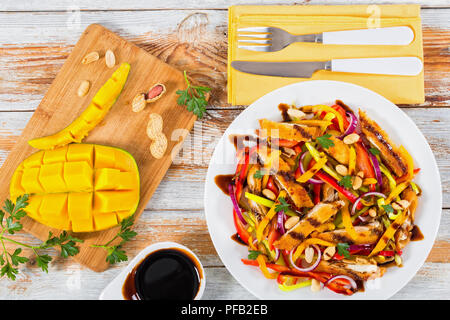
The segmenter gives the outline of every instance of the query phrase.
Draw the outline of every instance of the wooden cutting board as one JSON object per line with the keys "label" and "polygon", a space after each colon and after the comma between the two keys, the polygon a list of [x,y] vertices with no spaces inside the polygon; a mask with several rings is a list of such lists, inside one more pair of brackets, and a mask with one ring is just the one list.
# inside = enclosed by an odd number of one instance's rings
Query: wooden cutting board
{"label": "wooden cutting board", "polygon": [[[177,96],[175,92],[186,87],[182,73],[143,50],[121,38],[116,34],[97,24],[93,24],[86,29],[53,82],[4,163],[0,171],[0,200],[2,204],[9,195],[9,182],[16,167],[26,158],[37,150],[29,146],[27,141],[33,138],[40,137],[55,133],[70,124],[86,108],[97,91],[105,82],[122,62],[129,62],[131,68],[127,82],[119,98],[102,122],[94,128],[83,142],[113,146],[123,148],[133,155],[139,168],[141,185],[140,202],[135,215],[137,219],[143,211],[172,162],[171,150],[180,144],[193,126],[196,117],[176,102]],[[103,244],[112,239],[117,232],[117,227],[109,230],[90,233],[78,233],[74,235],[84,240],[80,247],[80,253],[74,257],[80,263],[95,271],[104,271],[108,266],[105,249],[91,248],[91,244]],[[151,140],[145,135],[150,112],[162,115],[164,123],[163,131],[168,140],[168,148],[163,158],[158,160],[151,155],[150,148]],[[164,83],[167,89],[165,95],[155,102],[148,105],[143,111],[136,113],[131,111],[131,102],[136,94],[144,92],[155,83]],[[59,235],[59,230],[53,230],[25,216],[23,223],[25,230],[42,240],[47,239],[49,231]],[[104,56],[107,49],[112,49],[116,57],[116,67],[110,69],[106,67]],[[90,92],[83,98],[78,97],[77,90],[83,79],[91,82]],[[101,57],[98,61],[85,65],[81,64],[82,57],[93,51],[99,52]],[[176,139],[171,138],[173,132],[176,133]]]}

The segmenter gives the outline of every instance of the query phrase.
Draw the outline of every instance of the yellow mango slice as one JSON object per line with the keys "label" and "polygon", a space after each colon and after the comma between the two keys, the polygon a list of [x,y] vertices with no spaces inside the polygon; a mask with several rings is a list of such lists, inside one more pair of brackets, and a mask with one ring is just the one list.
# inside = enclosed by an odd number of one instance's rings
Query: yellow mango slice
{"label": "yellow mango slice", "polygon": [[[118,148],[89,144],[71,144],[71,145],[49,150],[42,150],[26,159],[19,165],[13,174],[10,184],[10,193],[12,200],[26,193],[30,195],[29,205],[25,209],[28,215],[36,221],[54,228],[79,232],[89,232],[101,230],[114,226],[127,217],[134,214],[139,202],[139,172],[135,161],[129,153]],[[120,169],[115,167],[117,154],[123,165]]]}
{"label": "yellow mango slice", "polygon": [[98,91],[84,112],[68,126],[60,131],[52,135],[30,140],[28,142],[32,147],[45,150],[50,149],[68,144],[72,142],[79,142],[104,118],[119,96],[127,80],[130,69],[130,65],[127,63],[122,63],[113,74]]}

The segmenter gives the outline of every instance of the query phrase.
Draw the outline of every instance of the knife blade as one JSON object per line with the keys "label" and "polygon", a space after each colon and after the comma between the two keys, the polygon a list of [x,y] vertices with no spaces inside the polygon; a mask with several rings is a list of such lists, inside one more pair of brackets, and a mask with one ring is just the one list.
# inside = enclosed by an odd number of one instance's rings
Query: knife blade
{"label": "knife blade", "polygon": [[231,66],[236,70],[247,73],[270,76],[287,77],[294,77],[307,78],[311,77],[314,72],[320,70],[326,70],[336,72],[347,72],[356,73],[413,76],[418,74],[423,70],[423,65],[421,60],[415,57],[389,57],[387,58],[369,58],[347,59],[335,59],[327,61],[295,62],[265,62],[243,61],[232,61]]}

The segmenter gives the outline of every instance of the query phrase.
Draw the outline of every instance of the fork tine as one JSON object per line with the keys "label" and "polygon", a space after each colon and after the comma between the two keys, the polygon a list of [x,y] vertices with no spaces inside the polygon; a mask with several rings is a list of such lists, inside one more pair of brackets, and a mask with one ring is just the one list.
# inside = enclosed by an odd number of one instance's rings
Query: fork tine
{"label": "fork tine", "polygon": [[271,51],[271,46],[249,46],[239,45],[238,48],[252,51],[256,51],[267,52]]}
{"label": "fork tine", "polygon": [[251,39],[247,40],[242,39],[238,40],[238,43],[242,44],[243,43],[247,43],[264,44],[269,44],[271,43],[271,39],[263,40],[264,39],[258,40],[249,40]]}
{"label": "fork tine", "polygon": [[241,28],[236,30],[239,32],[254,32],[265,33],[269,32],[270,28],[268,27],[250,27],[248,28]]}
{"label": "fork tine", "polygon": [[256,34],[237,34],[237,37],[242,38],[271,38],[271,34],[269,33],[264,34],[260,34],[254,33]]}

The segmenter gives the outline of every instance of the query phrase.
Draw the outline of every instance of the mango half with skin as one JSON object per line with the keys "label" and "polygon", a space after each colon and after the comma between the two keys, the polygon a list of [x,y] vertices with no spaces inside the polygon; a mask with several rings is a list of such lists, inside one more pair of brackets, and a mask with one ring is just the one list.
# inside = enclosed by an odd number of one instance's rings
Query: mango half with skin
{"label": "mango half with skin", "polygon": [[52,135],[34,139],[28,141],[29,145],[35,148],[45,150],[66,145],[73,142],[81,142],[83,138],[87,136],[90,131],[102,121],[118,98],[127,80],[130,69],[130,65],[127,63],[122,63],[118,68],[99,90],[93,98],[89,105],[78,118],[73,121],[69,126],[58,132]]}
{"label": "mango half with skin", "polygon": [[29,194],[29,205],[24,209],[29,217],[49,227],[76,232],[89,232],[107,229],[117,225],[124,219],[134,214],[139,203],[140,185],[138,167],[133,157],[127,152],[118,148],[100,145],[88,144],[71,144],[51,150],[40,151],[31,155],[20,164],[13,174],[10,185],[10,198],[14,199],[23,194]]}

